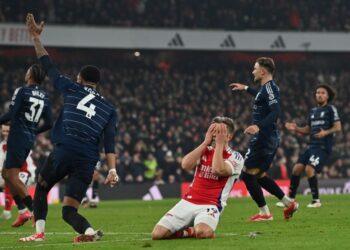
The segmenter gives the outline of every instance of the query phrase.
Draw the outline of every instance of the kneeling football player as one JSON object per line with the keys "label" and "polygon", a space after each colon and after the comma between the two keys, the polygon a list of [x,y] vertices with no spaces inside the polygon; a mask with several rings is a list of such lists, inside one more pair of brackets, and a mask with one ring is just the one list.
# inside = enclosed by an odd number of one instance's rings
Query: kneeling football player
{"label": "kneeling football player", "polygon": [[213,238],[221,214],[234,183],[238,179],[244,164],[244,160],[240,153],[234,151],[229,147],[228,142],[233,138],[234,128],[234,124],[233,120],[227,117],[215,117],[212,122],[207,132],[203,143],[185,156],[182,161],[182,168],[188,170],[196,168],[195,175],[193,181],[184,197],[170,210],[162,217],[153,230],[152,235],[152,240],[193,237],[198,238]]}

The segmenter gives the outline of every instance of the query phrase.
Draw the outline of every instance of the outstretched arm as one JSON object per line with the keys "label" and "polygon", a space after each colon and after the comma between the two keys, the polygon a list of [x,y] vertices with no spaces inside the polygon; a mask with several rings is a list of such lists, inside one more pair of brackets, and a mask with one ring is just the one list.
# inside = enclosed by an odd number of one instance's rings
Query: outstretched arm
{"label": "outstretched arm", "polygon": [[255,97],[257,95],[258,91],[257,89],[252,88],[247,85],[239,83],[231,83],[230,86],[231,87],[233,91],[241,91],[245,90],[250,94]]}

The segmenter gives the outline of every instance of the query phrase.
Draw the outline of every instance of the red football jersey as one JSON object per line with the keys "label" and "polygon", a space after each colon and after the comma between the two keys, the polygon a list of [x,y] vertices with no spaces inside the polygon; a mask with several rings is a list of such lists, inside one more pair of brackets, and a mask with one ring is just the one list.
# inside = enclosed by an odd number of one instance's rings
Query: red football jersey
{"label": "red football jersey", "polygon": [[208,146],[204,151],[201,156],[200,160],[196,168],[194,178],[190,186],[188,191],[183,198],[186,200],[195,204],[205,204],[216,205],[220,210],[226,205],[226,201],[233,186],[234,182],[238,179],[244,164],[244,160],[240,153],[236,152],[229,148],[223,151],[223,158],[225,163],[229,164],[232,170],[232,176],[226,177],[218,177],[212,173],[212,162],[215,150],[215,148]]}

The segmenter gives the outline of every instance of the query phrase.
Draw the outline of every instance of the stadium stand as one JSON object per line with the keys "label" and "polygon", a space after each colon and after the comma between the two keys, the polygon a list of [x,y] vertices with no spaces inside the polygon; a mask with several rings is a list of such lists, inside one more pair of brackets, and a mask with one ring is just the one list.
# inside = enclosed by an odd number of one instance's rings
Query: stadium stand
{"label": "stadium stand", "polygon": [[[193,173],[184,172],[180,167],[181,157],[199,143],[209,121],[216,115],[225,115],[233,117],[239,127],[234,140],[234,148],[244,154],[247,148],[248,136],[243,136],[242,129],[250,123],[250,106],[252,98],[233,93],[228,86],[231,81],[251,82],[251,69],[253,61],[261,54],[241,53],[177,52],[149,52],[141,52],[141,57],[135,57],[131,51],[68,49],[50,49],[50,53],[54,58],[63,73],[75,79],[79,66],[88,63],[99,65],[103,73],[103,90],[102,94],[119,108],[120,123],[117,141],[118,163],[118,171],[124,183],[152,181],[159,184],[169,182],[190,181]],[[283,122],[295,119],[299,124],[305,123],[309,109],[313,106],[313,90],[318,83],[325,82],[331,84],[338,92],[334,105],[338,108],[343,124],[343,132],[337,135],[335,146],[332,158],[324,168],[322,178],[350,177],[350,125],[349,121],[350,109],[347,93],[347,84],[350,80],[350,74],[346,69],[346,64],[349,59],[347,55],[331,54],[314,54],[300,53],[292,57],[287,53],[271,55],[276,58],[277,68],[276,80],[280,87],[282,97],[282,116],[278,125],[282,128]],[[1,114],[5,110],[13,90],[23,82],[22,77],[27,66],[35,60],[30,49],[22,49],[20,54],[15,48],[8,48],[2,56],[3,62],[0,66],[0,102],[5,104],[1,109]],[[306,147],[307,138],[289,133],[282,129],[282,142],[270,174],[276,178],[286,178],[297,158],[300,151]],[[33,153],[38,165],[44,161],[52,147],[47,135],[39,137]],[[46,82],[45,86],[53,102],[54,114],[58,114],[60,100],[54,92],[50,84]]]}
{"label": "stadium stand", "polygon": [[174,1],[151,0],[124,0],[116,1],[102,0],[98,1],[90,0],[71,0],[66,5],[63,0],[51,1],[42,0],[32,1],[10,0],[12,1],[0,1],[0,22],[18,22],[23,23],[27,12],[32,12],[37,16],[51,24],[126,27],[182,28],[191,29],[213,29],[236,30],[289,30],[312,31],[350,31],[350,18],[348,14],[350,10],[350,1],[340,0],[335,1],[329,0],[320,1],[314,0],[286,1],[261,0],[221,1],[212,0],[202,1],[197,0],[193,1],[180,0]]}

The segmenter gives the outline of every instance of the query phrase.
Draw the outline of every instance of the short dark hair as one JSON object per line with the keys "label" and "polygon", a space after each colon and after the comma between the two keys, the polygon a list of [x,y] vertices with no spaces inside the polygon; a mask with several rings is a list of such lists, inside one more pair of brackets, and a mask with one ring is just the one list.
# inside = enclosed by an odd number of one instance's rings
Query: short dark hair
{"label": "short dark hair", "polygon": [[30,68],[31,77],[35,83],[40,84],[44,81],[45,77],[45,72],[42,68],[41,65],[37,64],[33,64]]}
{"label": "short dark hair", "polygon": [[261,57],[256,60],[256,61],[260,66],[265,68],[267,71],[273,75],[275,71],[275,64],[273,59],[269,57]]}
{"label": "short dark hair", "polygon": [[83,66],[80,71],[80,75],[82,79],[89,82],[98,83],[100,79],[100,71],[96,66],[92,65],[85,65],[87,66]]}
{"label": "short dark hair", "polygon": [[314,98],[316,98],[316,93],[318,89],[322,88],[326,89],[327,92],[329,97],[327,103],[329,103],[333,101],[336,95],[336,94],[333,88],[327,84],[320,84],[316,86],[314,94]]}
{"label": "short dark hair", "polygon": [[233,119],[232,119],[228,117],[221,116],[217,116],[213,118],[211,123],[225,123],[223,124],[227,125],[228,131],[228,133],[233,134],[235,130],[235,127]]}

